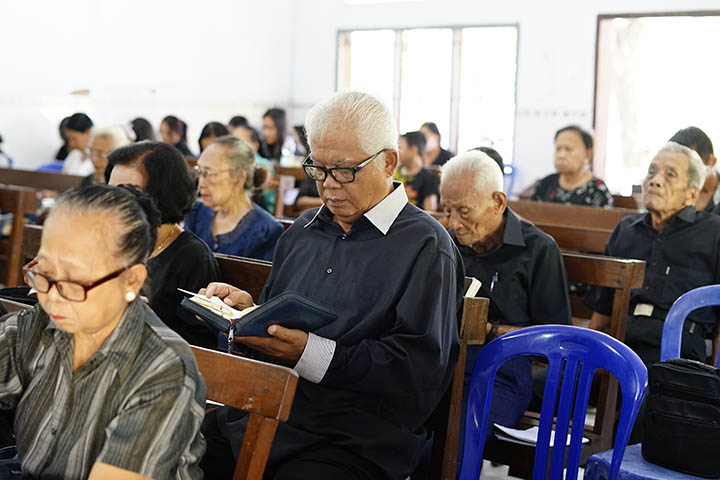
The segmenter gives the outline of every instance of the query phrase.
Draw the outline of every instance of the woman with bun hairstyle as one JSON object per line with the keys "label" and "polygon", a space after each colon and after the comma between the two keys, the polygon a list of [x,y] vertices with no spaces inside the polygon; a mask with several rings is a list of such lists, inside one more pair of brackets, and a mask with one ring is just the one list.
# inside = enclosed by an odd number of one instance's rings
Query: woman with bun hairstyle
{"label": "woman with bun hairstyle", "polygon": [[267,176],[267,170],[256,167],[256,153],[247,142],[231,136],[224,136],[213,141],[203,152],[196,167],[201,195],[201,202],[197,202],[186,218],[185,228],[193,232],[208,244],[214,252],[266,260],[272,260],[276,242],[283,231],[283,227],[276,219],[250,199],[253,190],[263,185]]}
{"label": "woman with bun hairstyle", "polygon": [[0,317],[0,409],[14,412],[14,432],[23,478],[89,479],[93,480],[202,479],[198,464],[206,448],[199,430],[205,411],[206,390],[187,342],[166,327],[139,295],[147,275],[146,263],[155,248],[161,217],[150,196],[132,187],[117,188],[106,185],[93,185],[64,191],[45,220],[38,256],[23,269],[26,283],[37,291],[39,304],[30,309]]}

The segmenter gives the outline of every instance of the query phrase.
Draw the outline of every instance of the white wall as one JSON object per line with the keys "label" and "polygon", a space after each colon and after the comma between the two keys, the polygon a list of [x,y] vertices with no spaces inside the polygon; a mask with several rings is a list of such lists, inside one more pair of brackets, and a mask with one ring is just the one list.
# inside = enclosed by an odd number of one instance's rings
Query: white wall
{"label": "white wall", "polygon": [[[146,116],[158,129],[160,120],[167,114],[175,114],[189,123],[189,145],[196,152],[200,128],[210,120],[225,122],[234,114],[245,114],[257,125],[264,110],[276,104],[283,106],[290,102],[294,0],[176,0],[170,1],[144,0],[107,1],[99,0],[44,0],[29,2],[0,2],[0,43],[3,47],[0,57],[0,133],[4,137],[3,149],[15,159],[17,167],[32,168],[50,161],[61,143],[56,128],[63,117],[78,111],[89,114],[97,126],[126,122],[137,116]],[[71,95],[77,90],[89,90],[88,95]]]}
{"label": "white wall", "polygon": [[[128,0],[119,3],[100,0],[43,0],[32,2],[0,2],[0,132],[5,140],[3,147],[20,166],[33,167],[48,162],[60,143],[56,130],[62,116],[85,110],[99,126],[128,120],[137,115],[147,116],[156,126],[165,114],[175,113],[190,124],[189,141],[194,150],[201,126],[209,120],[227,121],[232,114],[245,114],[258,124],[263,110],[274,105],[288,107],[292,122],[301,123],[308,106],[335,90],[336,38],[337,29],[425,26],[519,24],[519,56],[515,161],[519,169],[519,187],[552,171],[553,132],[569,122],[591,127],[593,105],[596,20],[599,13],[706,10],[720,7],[718,0],[550,0],[508,0],[501,2],[474,0],[424,0],[385,4],[347,5],[341,0]],[[74,90],[89,89],[89,96],[69,95]]]}
{"label": "white wall", "polygon": [[294,120],[299,121],[306,106],[333,92],[335,84],[336,30],[341,29],[395,27],[508,24],[519,24],[519,44],[515,154],[518,175],[515,190],[552,171],[553,134],[559,128],[572,122],[592,128],[597,14],[670,11],[709,10],[720,8],[718,0],[561,0],[542,1],[530,0],[483,1],[479,0],[424,0],[406,3],[347,5],[337,0],[300,0],[296,26],[295,67],[292,98],[295,102]]}

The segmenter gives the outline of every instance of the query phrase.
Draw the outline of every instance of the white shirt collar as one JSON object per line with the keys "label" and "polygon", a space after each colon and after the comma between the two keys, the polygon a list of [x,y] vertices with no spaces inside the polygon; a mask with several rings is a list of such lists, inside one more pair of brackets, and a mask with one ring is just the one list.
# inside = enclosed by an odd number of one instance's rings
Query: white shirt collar
{"label": "white shirt collar", "polygon": [[[401,182],[393,182],[393,191],[389,194],[380,202],[363,215],[385,236],[392,225],[408,202],[408,200],[405,189]],[[322,205],[310,221],[303,227],[307,227],[315,221],[325,205]]]}

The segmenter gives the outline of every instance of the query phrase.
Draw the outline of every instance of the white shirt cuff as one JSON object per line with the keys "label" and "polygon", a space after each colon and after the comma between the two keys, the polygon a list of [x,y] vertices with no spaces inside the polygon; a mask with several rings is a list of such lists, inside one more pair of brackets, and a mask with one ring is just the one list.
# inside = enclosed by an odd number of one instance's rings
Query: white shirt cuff
{"label": "white shirt cuff", "polygon": [[336,341],[318,336],[312,333],[309,333],[307,344],[299,360],[294,368],[301,377],[313,383],[320,383],[322,380],[332,360],[336,346]]}

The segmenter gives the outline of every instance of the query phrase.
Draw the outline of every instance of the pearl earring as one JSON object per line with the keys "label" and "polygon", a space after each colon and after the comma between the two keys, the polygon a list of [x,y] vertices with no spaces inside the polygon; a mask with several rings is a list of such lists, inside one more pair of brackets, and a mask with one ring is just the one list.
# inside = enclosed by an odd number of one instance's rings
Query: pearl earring
{"label": "pearl earring", "polygon": [[131,291],[128,291],[125,296],[125,297],[128,302],[132,302],[136,297],[135,293]]}

